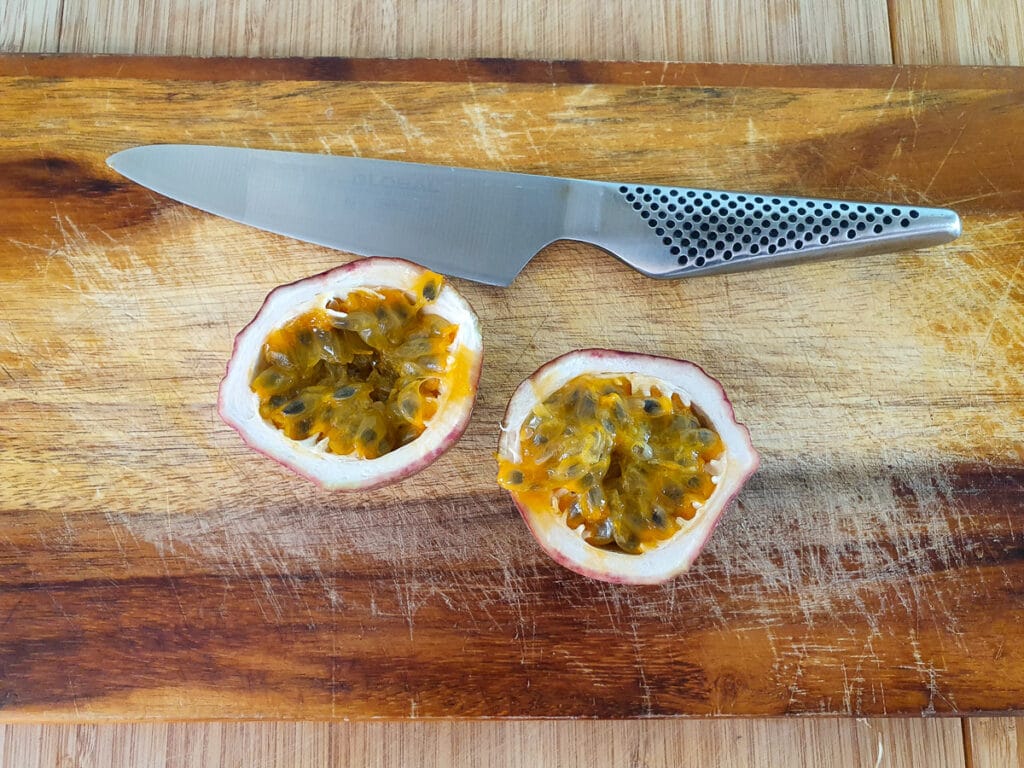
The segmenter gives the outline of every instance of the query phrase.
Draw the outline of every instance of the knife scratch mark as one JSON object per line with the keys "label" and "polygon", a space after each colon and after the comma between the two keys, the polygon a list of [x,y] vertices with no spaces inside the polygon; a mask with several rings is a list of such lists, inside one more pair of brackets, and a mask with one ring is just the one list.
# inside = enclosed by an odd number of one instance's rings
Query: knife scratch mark
{"label": "knife scratch mark", "polygon": [[346,135],[345,138],[349,144],[351,148],[353,155],[357,157],[361,157],[362,155],[359,145],[351,135]]}
{"label": "knife scratch mark", "polygon": [[936,712],[935,703],[937,698],[943,700],[952,709],[957,709],[955,697],[951,692],[948,696],[940,690],[938,673],[946,671],[941,668],[937,668],[934,663],[925,661],[921,652],[921,646],[916,630],[911,629],[908,640],[913,653],[914,665],[898,665],[899,669],[917,672],[928,694],[928,701],[922,711],[921,715],[930,715]]}
{"label": "knife scratch mark", "polygon": [[912,122],[914,126],[914,133],[912,139],[912,149],[916,149],[917,140],[920,132],[919,114],[921,110],[920,101],[917,97],[917,92],[915,92],[912,85],[908,85],[907,100],[907,104]]}
{"label": "knife scratch mark", "polygon": [[602,91],[597,93],[595,84],[591,83],[580,87],[566,97],[565,104],[570,107],[592,106],[607,103],[610,97]]}
{"label": "knife scratch mark", "polygon": [[761,137],[757,130],[754,122],[752,118],[748,117],[747,122],[747,145],[753,145],[758,143]]}
{"label": "knife scratch mark", "polygon": [[633,619],[630,624],[631,634],[631,643],[638,676],[638,683],[641,693],[642,716],[649,717],[653,715],[653,699],[651,687],[647,679],[644,664],[644,658],[639,637],[637,620]]}
{"label": "knife scratch mark", "polygon": [[925,188],[922,195],[927,195],[932,187],[935,181],[945,165],[966,130],[967,125],[965,124],[955,138]]}
{"label": "knife scratch mark", "polygon": [[508,168],[504,147],[497,142],[502,142],[508,139],[509,134],[501,129],[491,125],[487,118],[487,109],[481,104],[464,104],[463,109],[475,132],[474,140],[477,145],[486,155],[489,160],[496,161],[504,168]]}
{"label": "knife scratch mark", "polygon": [[888,90],[884,99],[884,104],[889,104],[894,94],[896,87],[901,76],[901,73],[898,72],[895,76]]}
{"label": "knife scratch mark", "polygon": [[532,130],[529,128],[525,128],[523,131],[523,135],[525,136],[528,143],[530,147],[534,154],[539,156],[542,154],[533,137]]}
{"label": "knife scratch mark", "polygon": [[971,374],[974,375],[977,363],[989,345],[992,335],[995,326],[1002,316],[1011,295],[1016,285],[1016,279],[1024,262],[1024,254],[1019,259],[993,311],[982,339],[978,345],[971,361]]}
{"label": "knife scratch mark", "polygon": [[411,144],[417,141],[425,143],[432,143],[423,131],[417,127],[400,111],[396,108],[376,90],[370,90],[376,100],[391,113],[401,130],[406,141]]}

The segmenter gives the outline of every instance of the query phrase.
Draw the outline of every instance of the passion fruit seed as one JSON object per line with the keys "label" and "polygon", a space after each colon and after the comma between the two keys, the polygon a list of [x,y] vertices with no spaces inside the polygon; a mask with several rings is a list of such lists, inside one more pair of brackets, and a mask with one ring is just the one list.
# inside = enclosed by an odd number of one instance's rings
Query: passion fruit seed
{"label": "passion fruit seed", "polygon": [[294,440],[325,440],[328,452],[375,459],[420,437],[438,407],[440,383],[458,327],[440,316],[422,311],[438,296],[444,278],[427,272],[412,291],[389,288],[360,288],[326,303],[326,307],[304,313],[268,334],[250,388],[258,395],[260,415]]}
{"label": "passion fruit seed", "polygon": [[724,448],[721,440],[676,393],[668,395],[653,387],[647,393],[635,392],[628,376],[588,375],[575,377],[533,408],[519,431],[520,459],[516,461],[500,456],[498,483],[531,505],[554,506],[570,528],[579,529],[584,540],[597,547],[613,546],[633,555],[674,535],[686,520],[690,520],[716,489],[709,463],[722,455]]}

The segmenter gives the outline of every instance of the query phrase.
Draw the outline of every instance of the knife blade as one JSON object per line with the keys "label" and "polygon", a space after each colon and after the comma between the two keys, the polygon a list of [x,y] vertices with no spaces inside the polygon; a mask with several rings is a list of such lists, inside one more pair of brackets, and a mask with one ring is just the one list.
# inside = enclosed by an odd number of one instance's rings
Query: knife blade
{"label": "knife blade", "polygon": [[126,178],[190,206],[267,231],[357,254],[401,257],[442,273],[507,287],[537,252],[557,240],[576,240],[599,247],[651,278],[676,278],[802,261],[915,249],[948,242],[960,235],[961,223],[955,211],[902,204],[858,202],[624,182],[598,181],[431,165],[390,160],[205,145],[166,144],[133,147],[109,156],[108,165]]}

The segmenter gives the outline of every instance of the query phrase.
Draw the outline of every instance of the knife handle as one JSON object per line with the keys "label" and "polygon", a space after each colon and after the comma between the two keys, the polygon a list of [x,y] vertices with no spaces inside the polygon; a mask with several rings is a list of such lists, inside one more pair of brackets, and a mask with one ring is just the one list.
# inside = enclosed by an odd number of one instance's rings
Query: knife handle
{"label": "knife handle", "polygon": [[953,210],[898,204],[807,198],[637,184],[618,184],[603,182],[578,182],[586,186],[573,190],[565,219],[573,237],[607,249],[630,266],[653,278],[674,278],[765,267],[780,264],[903,251],[941,244],[957,238],[961,231],[961,221]]}

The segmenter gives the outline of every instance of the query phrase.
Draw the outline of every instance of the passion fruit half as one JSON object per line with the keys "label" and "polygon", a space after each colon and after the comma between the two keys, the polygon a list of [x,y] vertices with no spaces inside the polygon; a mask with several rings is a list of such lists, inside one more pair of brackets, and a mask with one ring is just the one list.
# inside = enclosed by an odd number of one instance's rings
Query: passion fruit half
{"label": "passion fruit half", "polygon": [[219,393],[219,415],[252,447],[327,489],[368,489],[394,482],[428,466],[461,437],[473,409],[482,360],[482,342],[478,318],[466,300],[439,275],[400,259],[368,258],[272,290],[254,319],[238,335]]}
{"label": "passion fruit half", "polygon": [[498,453],[498,484],[509,491],[523,518],[541,547],[557,562],[582,575],[603,581],[636,584],[660,584],[690,568],[728,506],[760,463],[747,429],[736,421],[732,407],[720,384],[695,364],[677,359],[593,348],[572,352],[549,362],[520,384],[511,398],[503,421]]}

